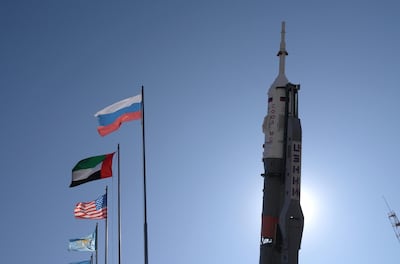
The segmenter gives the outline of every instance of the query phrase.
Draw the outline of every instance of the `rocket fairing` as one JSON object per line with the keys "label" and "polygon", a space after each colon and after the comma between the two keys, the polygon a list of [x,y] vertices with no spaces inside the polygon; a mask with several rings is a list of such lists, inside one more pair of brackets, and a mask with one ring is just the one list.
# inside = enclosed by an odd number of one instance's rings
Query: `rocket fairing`
{"label": "rocket fairing", "polygon": [[263,175],[264,181],[260,250],[260,264],[297,264],[304,223],[304,218],[300,203],[301,165],[301,155],[302,133],[300,121],[298,117],[298,92],[301,86],[290,83],[285,75],[285,58],[288,54],[286,50],[285,35],[285,22],[282,22],[280,49],[278,53],[279,59],[279,73],[268,92],[268,110],[262,126],[265,137],[263,157],[264,171]]}

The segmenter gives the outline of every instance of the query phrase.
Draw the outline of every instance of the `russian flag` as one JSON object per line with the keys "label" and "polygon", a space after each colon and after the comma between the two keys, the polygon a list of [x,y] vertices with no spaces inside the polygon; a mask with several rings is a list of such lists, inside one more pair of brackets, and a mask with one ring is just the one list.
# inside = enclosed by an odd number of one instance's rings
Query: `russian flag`
{"label": "russian flag", "polygon": [[101,110],[94,115],[98,118],[99,126],[97,127],[98,133],[102,136],[107,135],[117,130],[123,122],[139,119],[141,118],[142,102],[142,95],[141,94],[131,97],[130,97],[115,103]]}

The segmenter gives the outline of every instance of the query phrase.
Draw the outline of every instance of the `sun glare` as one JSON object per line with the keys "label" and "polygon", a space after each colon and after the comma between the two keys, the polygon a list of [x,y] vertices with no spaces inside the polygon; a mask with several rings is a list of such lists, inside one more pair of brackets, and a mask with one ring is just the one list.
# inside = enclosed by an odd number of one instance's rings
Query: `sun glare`
{"label": "sun glare", "polygon": [[315,220],[317,216],[318,208],[318,201],[316,195],[309,190],[304,188],[302,188],[301,197],[300,201],[302,208],[304,216],[304,223],[306,227],[307,225],[307,229],[311,228],[314,229],[316,222]]}

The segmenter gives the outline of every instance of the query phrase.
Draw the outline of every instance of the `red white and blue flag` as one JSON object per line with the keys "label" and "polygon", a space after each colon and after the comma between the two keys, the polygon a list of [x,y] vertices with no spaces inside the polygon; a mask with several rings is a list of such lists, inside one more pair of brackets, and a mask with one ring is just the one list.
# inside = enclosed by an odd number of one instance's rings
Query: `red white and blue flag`
{"label": "red white and blue flag", "polygon": [[104,194],[98,198],[94,201],[88,202],[81,202],[77,203],[74,210],[74,214],[76,218],[83,219],[103,219],[107,218],[107,194]]}
{"label": "red white and blue flag", "polygon": [[142,95],[140,94],[135,96],[127,98],[111,105],[101,110],[94,115],[98,118],[99,125],[97,129],[99,134],[103,136],[107,135],[117,130],[121,125],[124,122],[140,119],[142,115]]}

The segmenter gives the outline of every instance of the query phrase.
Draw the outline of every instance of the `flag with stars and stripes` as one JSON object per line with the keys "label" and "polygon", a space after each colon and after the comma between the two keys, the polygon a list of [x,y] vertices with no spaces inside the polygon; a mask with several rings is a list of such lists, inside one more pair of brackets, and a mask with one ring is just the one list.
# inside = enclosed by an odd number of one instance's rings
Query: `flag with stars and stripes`
{"label": "flag with stars and stripes", "polygon": [[104,194],[98,198],[94,201],[88,202],[81,202],[77,203],[74,210],[74,214],[76,218],[85,219],[103,219],[107,218],[107,194]]}

